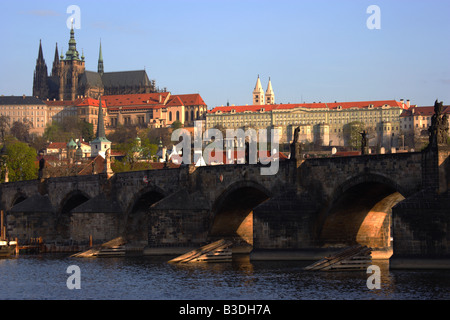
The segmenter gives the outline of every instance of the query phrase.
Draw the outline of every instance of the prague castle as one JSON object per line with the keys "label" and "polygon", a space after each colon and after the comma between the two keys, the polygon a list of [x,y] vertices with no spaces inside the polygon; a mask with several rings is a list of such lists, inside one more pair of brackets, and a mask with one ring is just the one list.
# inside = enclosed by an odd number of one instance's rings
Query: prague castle
{"label": "prague castle", "polygon": [[155,86],[155,81],[150,81],[145,70],[114,72],[104,72],[103,57],[100,43],[97,72],[85,70],[85,58],[83,53],[80,55],[77,49],[73,25],[70,33],[69,48],[65,55],[59,56],[57,45],[55,51],[54,59],[50,76],[48,74],[47,66],[43,57],[42,43],[40,43],[33,80],[33,96],[43,100],[58,100],[62,101],[73,100],[82,97],[98,98],[99,95],[115,95],[132,94],[151,93],[160,92]]}
{"label": "prague castle", "polygon": [[416,120],[412,121],[412,115],[407,125],[401,115],[412,107],[409,100],[385,100],[371,101],[337,102],[326,103],[322,102],[306,103],[275,103],[275,96],[270,79],[265,93],[258,75],[256,84],[252,93],[253,99],[253,105],[238,105],[215,107],[206,114],[206,128],[213,128],[218,126],[227,129],[249,128],[258,129],[274,129],[279,131],[280,143],[288,143],[292,141],[295,128],[299,128],[299,140],[303,143],[313,143],[318,146],[346,146],[350,144],[349,137],[346,133],[351,126],[358,123],[364,123],[364,128],[369,134],[369,146],[374,147],[397,148],[405,146],[405,139],[410,135],[414,135]]}

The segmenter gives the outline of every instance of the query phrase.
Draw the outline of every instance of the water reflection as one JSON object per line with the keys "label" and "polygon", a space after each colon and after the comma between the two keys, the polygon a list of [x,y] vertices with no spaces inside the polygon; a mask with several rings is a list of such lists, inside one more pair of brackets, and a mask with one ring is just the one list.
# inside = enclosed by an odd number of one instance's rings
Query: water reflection
{"label": "water reflection", "polygon": [[[311,262],[299,261],[250,261],[248,256],[240,256],[228,263],[204,263],[178,264],[166,263],[169,259],[162,257],[158,258],[142,257],[78,259],[61,256],[28,256],[22,255],[17,258],[0,260],[0,299],[161,299],[165,300],[178,299],[213,299],[217,300],[240,299],[260,300],[345,299],[450,299],[450,278],[445,271],[434,270],[421,271],[403,270],[389,270],[388,261],[374,260],[374,264],[380,266],[381,276],[381,289],[370,290],[367,286],[367,280],[370,275],[363,271],[359,272],[345,271],[333,272],[307,271],[301,270]],[[65,270],[72,264],[79,265],[81,272],[81,290],[68,290],[66,284],[68,275]]]}

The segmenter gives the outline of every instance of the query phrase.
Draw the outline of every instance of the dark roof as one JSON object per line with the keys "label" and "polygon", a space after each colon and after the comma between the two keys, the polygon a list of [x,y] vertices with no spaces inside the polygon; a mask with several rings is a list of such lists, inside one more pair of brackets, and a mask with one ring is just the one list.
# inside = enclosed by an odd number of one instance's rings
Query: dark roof
{"label": "dark roof", "polygon": [[109,72],[102,74],[102,82],[105,87],[113,87],[134,86],[150,86],[151,84],[149,79],[145,70],[138,70],[136,71]]}
{"label": "dark roof", "polygon": [[50,213],[54,212],[54,209],[48,196],[48,195],[36,194],[32,196],[17,204],[11,208],[10,212],[41,212]]}
{"label": "dark roof", "polygon": [[103,84],[101,76],[99,73],[91,71],[85,71],[80,78],[79,84],[82,86],[99,87],[103,87]]}
{"label": "dark roof", "polygon": [[0,96],[0,105],[45,105],[45,103],[41,100],[35,97],[29,96],[24,96],[26,95],[22,96]]}

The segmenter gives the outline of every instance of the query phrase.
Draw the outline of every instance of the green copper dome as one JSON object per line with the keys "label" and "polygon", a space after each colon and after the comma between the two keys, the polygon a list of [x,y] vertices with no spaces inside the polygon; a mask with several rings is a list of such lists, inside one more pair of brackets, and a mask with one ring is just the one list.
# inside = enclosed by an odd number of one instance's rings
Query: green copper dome
{"label": "green copper dome", "polygon": [[77,147],[77,145],[73,139],[72,137],[71,139],[67,145],[67,148],[70,149],[76,149]]}

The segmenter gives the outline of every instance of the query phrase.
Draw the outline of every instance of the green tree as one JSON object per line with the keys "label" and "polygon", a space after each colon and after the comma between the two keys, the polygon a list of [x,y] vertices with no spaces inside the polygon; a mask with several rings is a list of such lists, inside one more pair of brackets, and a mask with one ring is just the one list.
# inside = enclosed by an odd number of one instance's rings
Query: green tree
{"label": "green tree", "polygon": [[81,130],[81,135],[84,140],[84,141],[89,142],[95,139],[96,136],[95,135],[93,129],[93,124],[82,120],[79,121],[79,126]]}
{"label": "green tree", "polygon": [[353,149],[360,150],[361,148],[361,134],[365,128],[365,124],[362,122],[356,121],[354,121],[344,125],[343,130],[344,140],[348,146],[352,148]]}
{"label": "green tree", "polygon": [[9,182],[37,179],[37,171],[38,169],[36,161],[37,153],[34,148],[30,147],[26,143],[18,141],[7,145],[7,165],[9,177]]}
{"label": "green tree", "polygon": [[171,126],[172,129],[175,130],[183,127],[182,123],[178,120],[177,120],[173,122]]}

